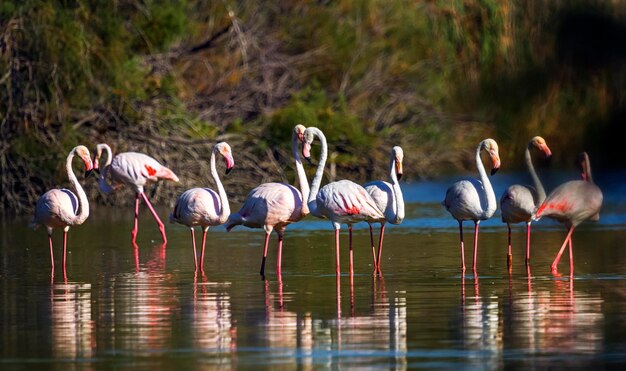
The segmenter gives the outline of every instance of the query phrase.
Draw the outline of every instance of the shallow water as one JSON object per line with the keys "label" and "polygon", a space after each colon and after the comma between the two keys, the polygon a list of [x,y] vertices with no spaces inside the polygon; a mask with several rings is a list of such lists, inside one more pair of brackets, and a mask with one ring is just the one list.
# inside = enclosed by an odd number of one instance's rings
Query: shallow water
{"label": "shallow water", "polygon": [[[27,229],[28,216],[2,221],[0,241],[0,369],[52,368],[57,369],[217,368],[298,369],[351,367],[397,369],[415,368],[476,369],[570,367],[584,369],[614,367],[626,362],[626,255],[621,251],[626,233],[626,202],[622,175],[596,176],[606,198],[599,223],[583,223],[574,233],[575,274],[570,277],[567,253],[559,266],[559,274],[551,275],[549,267],[565,235],[564,228],[546,219],[534,224],[530,275],[524,264],[524,226],[514,227],[512,274],[506,270],[506,232],[498,216],[481,224],[477,276],[460,270],[457,224],[438,203],[452,179],[402,185],[407,203],[407,217],[402,225],[387,227],[381,277],[373,277],[367,225],[355,227],[355,274],[352,281],[348,275],[347,230],[342,230],[342,275],[338,281],[334,273],[334,239],[330,223],[310,218],[289,227],[285,237],[281,278],[275,274],[276,236],[272,237],[265,281],[258,274],[262,252],[263,232],[239,227],[228,234],[221,226],[209,230],[204,276],[195,277],[189,231],[181,225],[166,225],[169,241],[165,247],[148,212],[142,210],[137,249],[129,242],[133,208],[92,206],[92,214],[84,225],[70,230],[68,244],[67,282],[61,273],[61,232],[55,231],[56,275],[51,277],[46,232]],[[505,174],[493,177],[497,195],[518,176]],[[547,179],[556,185],[571,173]],[[471,241],[472,228],[466,223],[466,241]],[[471,263],[471,248],[466,246],[466,260]],[[165,219],[170,210],[162,208],[158,213]]]}

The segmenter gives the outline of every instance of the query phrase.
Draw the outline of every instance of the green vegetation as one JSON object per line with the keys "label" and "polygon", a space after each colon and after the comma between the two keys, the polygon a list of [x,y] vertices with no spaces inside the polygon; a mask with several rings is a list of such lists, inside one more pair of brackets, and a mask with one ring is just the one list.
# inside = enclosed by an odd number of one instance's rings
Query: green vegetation
{"label": "green vegetation", "polygon": [[[237,175],[223,179],[233,195],[240,198],[259,181],[294,179],[289,137],[295,123],[321,127],[327,135],[338,174],[358,180],[384,177],[388,153],[393,144],[404,146],[407,177],[430,177],[445,170],[471,167],[471,153],[479,140],[490,135],[500,143],[504,168],[520,166],[524,144],[534,135],[544,135],[555,154],[556,165],[570,165],[579,150],[589,150],[596,166],[623,166],[625,158],[610,156],[610,147],[619,145],[618,126],[626,115],[623,96],[626,25],[626,7],[614,1],[524,2],[486,0],[422,1],[351,0],[328,2],[306,0],[233,2],[131,0],[119,2],[19,0],[0,3],[0,195],[4,212],[27,210],[46,188],[66,184],[62,163],[68,151],[79,142],[90,147],[106,140],[116,151],[133,150],[146,152],[175,169],[183,184],[158,184],[154,197],[171,201],[185,187],[207,183],[209,147],[217,140],[228,140],[236,154]],[[103,202],[93,182],[87,182],[89,196]]]}

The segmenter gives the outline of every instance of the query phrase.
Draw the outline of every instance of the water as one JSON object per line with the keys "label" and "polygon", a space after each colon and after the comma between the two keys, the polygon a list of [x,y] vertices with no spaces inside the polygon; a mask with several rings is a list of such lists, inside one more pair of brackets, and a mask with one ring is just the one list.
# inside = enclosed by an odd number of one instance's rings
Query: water
{"label": "water", "polygon": [[[352,281],[346,272],[337,281],[334,272],[334,240],[330,223],[311,218],[288,228],[284,244],[282,277],[275,275],[276,237],[272,237],[265,281],[258,274],[262,252],[263,232],[239,227],[228,234],[220,227],[209,230],[204,276],[195,277],[188,229],[178,225],[167,225],[168,245],[162,247],[158,231],[148,212],[142,211],[137,249],[129,242],[133,207],[112,209],[96,205],[86,224],[69,231],[67,282],[61,272],[61,236],[55,231],[56,275],[51,279],[46,233],[27,229],[28,216],[2,221],[0,241],[0,369],[192,369],[238,368],[249,369],[379,368],[477,369],[570,367],[587,369],[617,367],[626,362],[626,256],[621,250],[626,233],[626,204],[623,175],[611,174],[597,176],[606,198],[599,223],[583,223],[574,233],[575,273],[570,278],[568,256],[564,257],[555,276],[548,269],[565,235],[562,226],[545,220],[534,224],[530,275],[524,265],[524,226],[515,226],[512,274],[506,270],[506,232],[498,217],[481,224],[478,276],[461,274],[456,223],[438,203],[452,179],[403,185],[407,207],[407,218],[402,225],[387,228],[382,266],[383,277],[373,277],[367,225],[355,229],[355,274]],[[502,174],[494,177],[497,196],[517,176]],[[348,271],[347,230],[342,230],[342,272]],[[548,188],[570,175],[564,173],[547,180]],[[165,218],[169,210],[159,208],[159,214]],[[468,246],[465,257],[471,262],[471,250]],[[471,236],[471,226],[466,224],[466,236]]]}

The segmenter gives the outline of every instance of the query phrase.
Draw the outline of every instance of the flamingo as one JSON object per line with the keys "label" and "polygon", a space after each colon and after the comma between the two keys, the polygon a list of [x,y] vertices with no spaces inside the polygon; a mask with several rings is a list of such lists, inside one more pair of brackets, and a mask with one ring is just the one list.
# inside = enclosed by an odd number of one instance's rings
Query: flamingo
{"label": "flamingo", "polygon": [[480,220],[490,219],[495,212],[497,207],[495,195],[481,159],[481,153],[484,149],[489,155],[493,166],[491,171],[491,175],[495,174],[500,167],[500,162],[498,146],[495,140],[489,138],[482,141],[478,146],[476,150],[476,165],[479,171],[480,179],[471,179],[458,181],[448,188],[443,204],[450,213],[459,223],[461,256],[463,273],[465,271],[464,248],[462,222],[465,220],[474,220],[474,246],[473,269],[475,275],[476,273],[476,268],[478,241],[478,232]]}
{"label": "flamingo", "polygon": [[311,214],[319,218],[330,219],[335,230],[335,243],[336,275],[340,276],[340,253],[339,232],[342,224],[347,224],[349,232],[350,264],[350,278],[353,274],[352,225],[358,222],[365,221],[369,223],[380,222],[385,216],[369,193],[361,186],[349,180],[342,180],[329,183],[320,189],[321,182],[327,157],[327,144],[325,136],[322,131],[314,127],[310,127],[305,130],[304,139],[303,154],[305,158],[310,159],[310,147],[315,137],[319,137],[322,147],[319,163],[317,167],[308,200],[308,206]]}
{"label": "flamingo", "polygon": [[383,211],[385,218],[377,221],[381,224],[378,251],[377,255],[375,252],[372,223],[369,224],[370,236],[375,272],[381,275],[380,265],[385,227],[385,223],[400,224],[403,220],[405,215],[404,210],[404,204],[402,192],[398,182],[402,176],[402,170],[403,152],[402,148],[398,146],[393,146],[391,153],[389,167],[389,171],[391,183],[380,180],[370,182],[364,185],[365,190],[368,192],[376,204],[379,210]]}
{"label": "flamingo", "polygon": [[231,148],[226,142],[221,142],[214,145],[212,151],[210,161],[211,174],[219,192],[216,192],[208,188],[193,188],[186,191],[178,197],[173,213],[170,214],[170,223],[176,222],[185,225],[190,228],[194,255],[195,272],[198,273],[198,267],[194,229],[194,226],[201,226],[203,230],[202,248],[200,266],[200,270],[204,272],[203,265],[207,231],[209,227],[224,224],[230,214],[230,209],[227,195],[218,175],[216,168],[215,154],[218,153],[224,157],[226,162],[226,175],[230,172],[234,166],[234,160],[232,154]]}
{"label": "flamingo", "polygon": [[82,159],[86,172],[85,176],[89,175],[93,167],[89,151],[86,146],[80,145],[75,147],[70,151],[66,160],[66,169],[69,180],[77,193],[78,197],[71,191],[67,189],[52,189],[43,194],[37,201],[34,216],[29,225],[35,229],[39,226],[45,226],[48,234],[52,272],[54,276],[54,262],[52,236],[53,228],[63,228],[63,271],[65,276],[66,268],[66,256],[67,234],[71,226],[81,225],[89,216],[89,205],[87,197],[83,189],[77,179],[72,168],[72,160],[76,154]]}
{"label": "flamingo", "polygon": [[309,184],[298,151],[298,141],[302,141],[302,137],[306,128],[299,124],[294,127],[292,135],[292,150],[295,161],[300,190],[288,184],[278,183],[264,183],[251,190],[247,196],[240,210],[236,213],[230,215],[225,225],[228,231],[238,225],[243,225],[250,228],[265,228],[265,240],[260,275],[265,278],[265,265],[270,235],[273,230],[278,233],[277,275],[281,276],[282,249],[284,232],[287,226],[292,223],[297,222],[310,213],[305,201],[309,194]]}
{"label": "flamingo", "polygon": [[503,222],[507,223],[508,231],[508,246],[507,265],[510,269],[512,262],[511,231],[511,223],[515,223],[526,222],[526,266],[530,261],[530,239],[532,214],[536,207],[542,203],[546,197],[546,193],[542,184],[533,166],[531,156],[530,149],[535,148],[543,153],[547,159],[551,156],[551,152],[543,138],[539,136],[535,136],[529,142],[525,151],[525,159],[528,170],[534,183],[534,187],[515,184],[508,187],[500,199],[501,215]]}
{"label": "flamingo", "polygon": [[[112,156],[112,152],[110,146],[104,142],[96,146],[94,161],[94,169],[101,174],[98,180],[100,189],[107,194],[108,194],[126,185],[133,187],[136,193],[134,226],[132,232],[132,241],[135,242],[138,231],[139,197],[141,196],[146,203],[159,227],[164,243],[167,242],[164,225],[157,214],[144,192],[144,185],[151,181],[157,181],[161,179],[171,180],[177,182],[180,180],[173,171],[162,165],[155,159],[142,153],[132,152],[125,152]],[[101,158],[103,149],[107,152],[107,160],[100,173],[99,160]],[[112,184],[107,183],[107,176],[109,177]]]}
{"label": "flamingo", "polygon": [[573,180],[562,184],[551,192],[540,206],[536,210],[533,216],[533,220],[539,220],[541,217],[546,216],[565,224],[568,229],[567,235],[556,257],[551,266],[552,273],[557,273],[557,266],[566,245],[569,245],[570,261],[570,275],[573,275],[573,263],[572,241],[571,237],[575,227],[585,220],[591,220],[595,221],[599,220],[599,213],[603,199],[603,194],[599,187],[593,183],[589,158],[586,153],[582,153],[580,157],[582,170],[582,178],[586,180]]}

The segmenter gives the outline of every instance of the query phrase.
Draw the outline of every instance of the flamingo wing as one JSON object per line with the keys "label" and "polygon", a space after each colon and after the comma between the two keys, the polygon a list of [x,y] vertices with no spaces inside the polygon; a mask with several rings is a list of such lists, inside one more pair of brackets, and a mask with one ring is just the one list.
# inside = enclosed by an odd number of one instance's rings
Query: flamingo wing
{"label": "flamingo wing", "polygon": [[462,180],[455,183],[447,190],[444,205],[448,211],[452,214],[455,219],[460,220],[476,220],[480,219],[483,212],[481,205],[481,198],[480,194],[485,192],[482,184],[479,180],[473,179],[469,179],[467,180]]}
{"label": "flamingo wing", "polygon": [[317,196],[318,205],[331,220],[347,223],[352,223],[360,221],[375,221],[384,219],[384,215],[378,208],[375,202],[363,187],[349,180],[342,180],[327,184],[320,190]]}
{"label": "flamingo wing", "polygon": [[500,200],[501,212],[503,222],[511,223],[528,222],[531,220],[532,213],[536,206],[537,198],[537,194],[534,188],[521,185],[510,185],[503,194]]}
{"label": "flamingo wing", "polygon": [[393,187],[390,183],[383,181],[373,181],[364,185],[365,190],[370,194],[378,209],[384,213],[386,221],[393,222],[397,214],[397,207]]}
{"label": "flamingo wing", "polygon": [[142,153],[132,152],[124,152],[116,155],[108,168],[108,172],[115,183],[120,183],[141,186],[145,185],[149,181],[156,181],[160,179],[166,179],[176,181],[180,179],[168,168],[162,165],[153,158]]}
{"label": "flamingo wing", "polygon": [[170,217],[171,222],[175,221],[182,224],[190,227],[200,225],[204,227],[219,225],[219,215],[221,208],[221,204],[219,196],[216,192],[208,188],[194,188],[186,191],[182,194],[178,198],[173,212]]}

